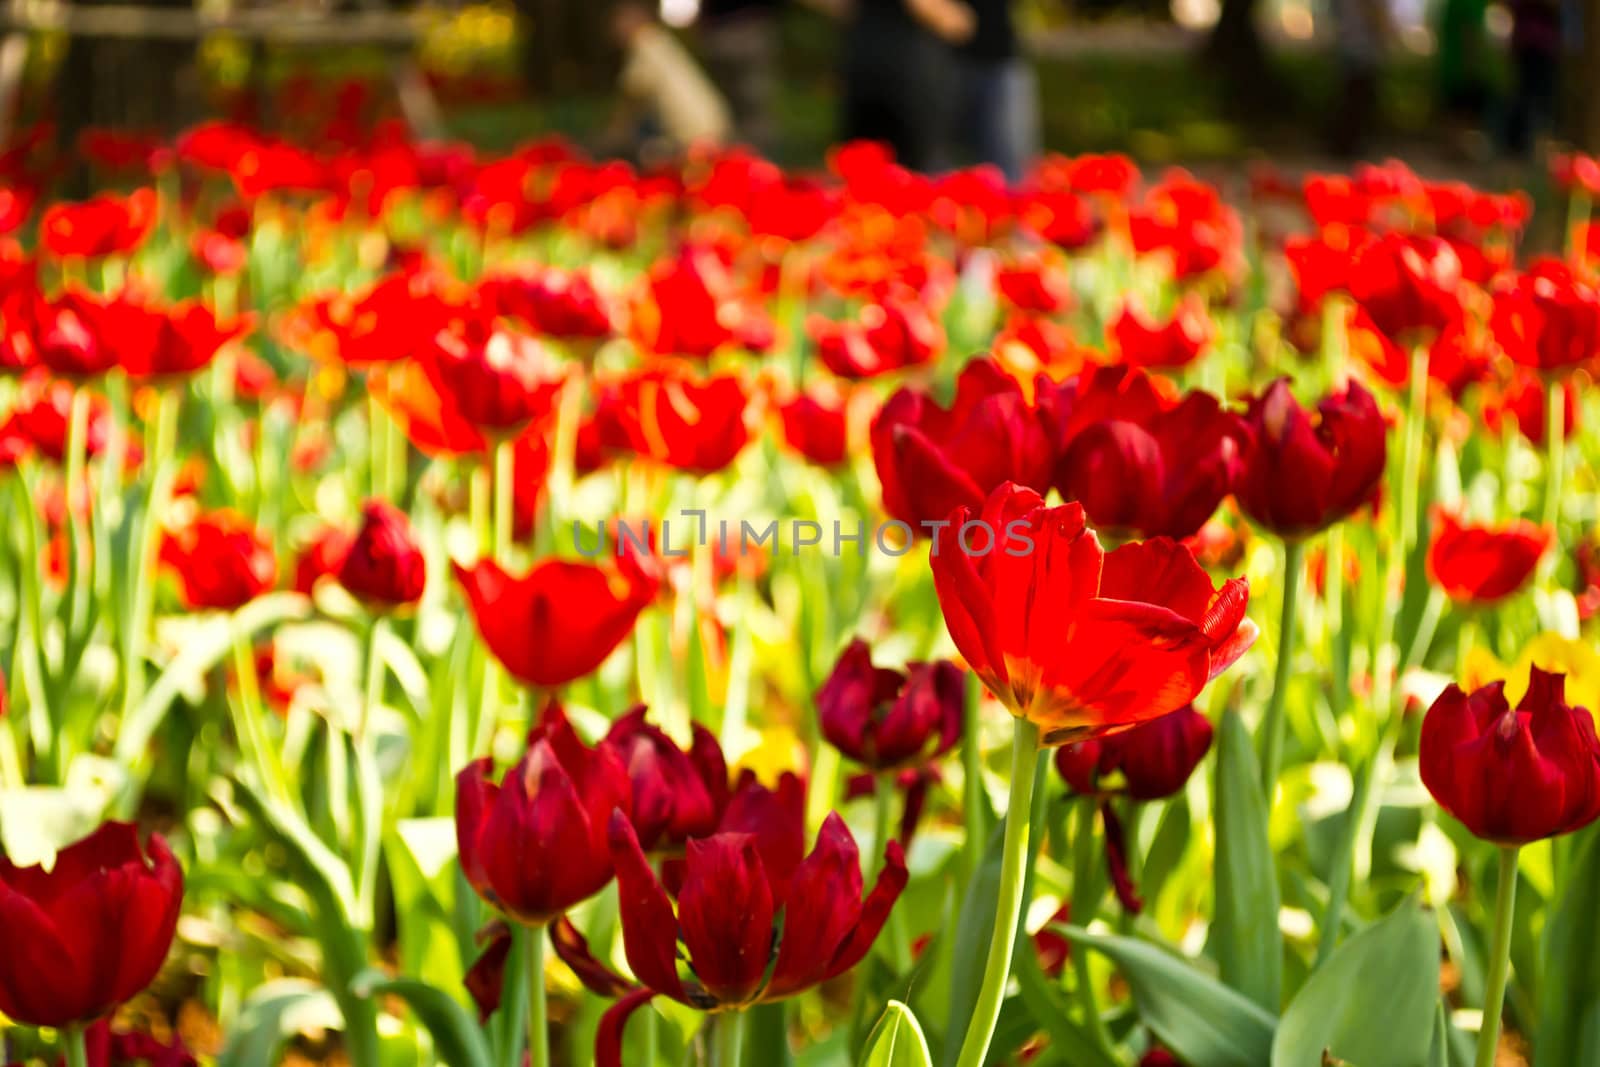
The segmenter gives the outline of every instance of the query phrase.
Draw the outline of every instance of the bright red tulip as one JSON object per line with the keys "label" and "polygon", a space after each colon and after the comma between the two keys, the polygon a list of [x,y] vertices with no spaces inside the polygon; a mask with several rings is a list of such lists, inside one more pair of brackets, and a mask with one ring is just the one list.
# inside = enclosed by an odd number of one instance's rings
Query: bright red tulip
{"label": "bright red tulip", "polygon": [[701,378],[684,371],[658,367],[643,370],[610,387],[600,400],[601,432],[607,443],[677,469],[703,474],[715,473],[733,463],[750,439],[746,413],[750,398],[740,377],[730,374]]}
{"label": "bright red tulip", "polygon": [[529,925],[544,925],[601,890],[612,878],[612,862],[607,844],[607,823],[614,813],[625,821],[631,809],[632,790],[626,770],[608,741],[591,748],[583,745],[559,708],[552,707],[530,735],[527,751],[497,787],[492,781],[493,761],[487,758],[472,762],[457,775],[455,822],[459,856],[467,881],[482,898],[510,919]]}
{"label": "bright red tulip", "polygon": [[48,873],[42,866],[18,867],[0,855],[0,929],[4,929],[7,947],[0,957],[0,1015],[23,1025],[54,1027],[88,1023],[105,1016],[143,990],[154,979],[165,960],[175,932],[183,895],[183,874],[162,836],[152,835],[142,848],[135,825],[110,821],[84,839],[60,851]]}
{"label": "bright red tulip", "polygon": [[645,293],[634,304],[629,333],[644,352],[704,359],[725,348],[742,348],[756,353],[770,349],[776,340],[773,324],[763,310],[740,295],[728,265],[709,247],[691,246],[657,263],[649,272]]}
{"label": "bright red tulip", "polygon": [[1210,347],[1216,330],[1203,301],[1194,295],[1181,300],[1165,323],[1156,323],[1136,300],[1126,303],[1111,325],[1111,334],[1122,364],[1138,367],[1182,367],[1194,362]]}
{"label": "bright red tulip", "polygon": [[173,571],[180,584],[185,604],[192,609],[234,610],[270,589],[276,580],[277,565],[269,540],[242,515],[224,510],[201,515],[179,529],[167,532],[160,547],[160,560]]}
{"label": "bright red tulip", "polygon": [[1006,303],[1017,310],[1035,313],[1055,313],[1069,308],[1073,301],[1070,276],[1062,263],[1039,255],[1031,255],[1001,266],[996,272],[995,284],[999,294]]}
{"label": "bright red tulip", "polygon": [[1503,845],[1517,845],[1578,830],[1600,817],[1600,743],[1590,711],[1568,706],[1564,698],[1565,676],[1532,668],[1526,694],[1515,709],[1510,708],[1500,681],[1468,694],[1451,684],[1424,716],[1419,745],[1421,779],[1436,801],[1477,837]]}
{"label": "bright red tulip", "polygon": [[106,313],[107,333],[115,337],[122,367],[132,377],[149,379],[184,376],[207,367],[224,345],[244,335],[253,325],[249,318],[236,318],[227,324],[219,323],[213,309],[196,301],[185,301],[170,307],[139,303],[125,295],[109,305]]}
{"label": "bright red tulip", "polygon": [[59,375],[75,378],[92,378],[107,371],[118,364],[119,346],[113,321],[112,300],[70,286],[52,300],[40,299],[34,313],[36,354],[39,362]]}
{"label": "bright red tulip", "polygon": [[372,605],[389,608],[417,603],[423,594],[426,578],[425,558],[414,540],[407,514],[385,501],[369,501],[364,507],[362,525],[344,553],[336,574],[341,585],[354,596]]}
{"label": "bright red tulip", "polygon": [[1452,246],[1443,239],[1386,234],[1360,248],[1350,269],[1349,280],[1351,295],[1390,338],[1407,347],[1446,328],[1462,315],[1462,265]]}
{"label": "bright red tulip", "polygon": [[[13,449],[32,450],[57,463],[64,463],[68,447],[69,425],[74,395],[80,387],[65,379],[54,379],[38,373],[24,376],[10,413],[0,425],[0,439]],[[108,440],[112,417],[107,403],[100,396],[91,396],[84,448],[87,456],[102,454]]]}
{"label": "bright red tulip", "polygon": [[1437,506],[1433,510],[1434,528],[1426,559],[1428,577],[1453,600],[1476,604],[1492,603],[1514,594],[1528,581],[1553,538],[1550,531],[1525,520],[1515,520],[1501,527],[1463,524],[1456,516]]}
{"label": "bright red tulip", "polygon": [[566,272],[551,267],[529,274],[486,275],[478,284],[478,296],[498,315],[521,319],[534,333],[568,341],[596,340],[610,337],[614,332],[612,312],[585,271]]}
{"label": "bright red tulip", "polygon": [[1537,261],[1525,272],[1511,276],[1495,288],[1491,329],[1498,344],[1517,364],[1541,371],[1559,371],[1587,361],[1600,354],[1600,290],[1574,273],[1570,267],[1558,259],[1546,258]]}
{"label": "bright red tulip", "polygon": [[877,772],[919,765],[949,751],[960,738],[964,700],[963,678],[959,668],[947,661],[910,664],[905,671],[873,666],[869,644],[857,638],[846,649],[816,696],[823,736],[847,757]]}
{"label": "bright red tulip", "polygon": [[934,546],[931,562],[938,597],[951,636],[968,665],[1013,714],[1036,724],[1046,745],[1070,743],[1167,714],[1192,701],[1209,681],[1238,659],[1252,645],[1258,629],[1245,616],[1249,588],[1243,579],[1231,579],[1217,589],[1186,547],[1165,538],[1131,543],[1105,554],[1077,503],[1047,509],[1037,492],[1007,483],[990,495],[981,512],[964,506],[950,516],[953,532],[975,524],[969,539],[953,533]]}
{"label": "bright red tulip", "polygon": [[831,371],[842,378],[858,380],[928,363],[936,359],[945,347],[946,339],[943,327],[922,301],[907,293],[864,305],[853,320],[834,321],[816,313],[808,319],[807,330],[817,347],[818,359]]}
{"label": "bright red tulip", "polygon": [[126,195],[107,193],[79,203],[58,203],[45,210],[40,223],[40,246],[54,256],[92,258],[132,252],[143,242],[154,225],[157,207],[157,198],[154,189],[143,188]]}
{"label": "bright red tulip", "polygon": [[845,463],[848,457],[848,425],[847,398],[837,398],[812,390],[798,395],[779,406],[784,439],[791,448],[820,467],[836,467]]}
{"label": "bright red tulip", "polygon": [[1313,413],[1308,413],[1296,402],[1287,379],[1279,379],[1251,401],[1240,422],[1241,471],[1234,491],[1241,506],[1253,521],[1283,538],[1304,537],[1339,521],[1370,500],[1378,489],[1387,459],[1387,426],[1373,396],[1353,380],[1343,391],[1324,398]]}
{"label": "bright red tulip", "polygon": [[617,567],[550,559],[537,563],[524,577],[513,577],[492,561],[482,560],[470,568],[457,564],[454,571],[465,592],[479,632],[490,651],[509,673],[529,686],[558,687],[592,672],[628,637],[640,612],[653,600],[657,585],[624,555]]}
{"label": "bright red tulip", "polygon": [[532,422],[550,412],[567,370],[544,343],[531,336],[499,328],[475,319],[465,319],[440,331],[417,361],[446,406],[486,438],[494,442],[515,437]]}
{"label": "bright red tulip", "polygon": [[1020,385],[989,358],[969,362],[958,379],[954,401],[949,409],[941,408],[924,390],[908,387],[896,392],[882,407],[870,431],[874,462],[882,488],[884,508],[892,518],[911,524],[917,536],[929,535],[925,523],[943,522],[957,506],[979,507],[995,488],[1009,481],[1042,489],[1048,485],[1055,460],[1054,448],[1041,413],[1027,402]]}

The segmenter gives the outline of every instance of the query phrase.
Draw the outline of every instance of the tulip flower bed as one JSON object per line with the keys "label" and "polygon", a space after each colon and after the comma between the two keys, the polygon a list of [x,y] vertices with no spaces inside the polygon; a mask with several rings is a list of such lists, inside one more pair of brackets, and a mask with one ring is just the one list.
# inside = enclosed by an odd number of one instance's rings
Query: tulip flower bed
{"label": "tulip flower bed", "polygon": [[1590,617],[1600,606],[1590,382],[1600,356],[1600,289],[1586,216],[1600,164],[1565,160],[1570,246],[1558,256],[1524,255],[1525,199],[1421,180],[1399,164],[1253,185],[1240,203],[1182,172],[1146,177],[1121,157],[1048,158],[1015,190],[981,169],[926,180],[866,144],[839,148],[824,175],[796,176],[735,152],[645,176],[541,143],[499,159],[385,135],[334,154],[210,124],[149,155],[145,184],[78,202],[51,201],[20,180],[0,192],[0,667],[0,1061],[255,1067],[293,1059],[463,1067],[999,1064],[1408,1067],[1596,1064],[1600,877],[1600,669]]}

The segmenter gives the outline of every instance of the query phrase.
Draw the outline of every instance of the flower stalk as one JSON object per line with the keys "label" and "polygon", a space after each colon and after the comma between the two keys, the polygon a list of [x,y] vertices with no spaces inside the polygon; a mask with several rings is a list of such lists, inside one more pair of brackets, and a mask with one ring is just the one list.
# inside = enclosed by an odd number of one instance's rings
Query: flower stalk
{"label": "flower stalk", "polygon": [[1498,875],[1494,921],[1486,981],[1484,1009],[1475,1059],[1475,1067],[1494,1067],[1501,1026],[1501,1019],[1510,967],[1510,945],[1514,918],[1519,852],[1519,846],[1504,846],[1499,849]]}

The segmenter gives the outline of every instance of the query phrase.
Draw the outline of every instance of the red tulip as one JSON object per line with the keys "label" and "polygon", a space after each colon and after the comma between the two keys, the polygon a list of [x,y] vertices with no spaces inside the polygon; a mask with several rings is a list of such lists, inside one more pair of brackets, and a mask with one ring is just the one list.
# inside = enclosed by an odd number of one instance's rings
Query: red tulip
{"label": "red tulip", "polygon": [[[1088,796],[1119,794],[1144,801],[1166,798],[1180,791],[1208,752],[1212,742],[1213,730],[1210,721],[1190,704],[1158,718],[1143,722],[1122,732],[1089,739],[1057,749],[1055,767],[1073,791]],[[1121,783],[1106,785],[1108,780]]]}
{"label": "red tulip", "polygon": [[35,330],[34,339],[38,361],[59,375],[76,378],[96,377],[117,365],[119,349],[114,327],[111,300],[70,286],[53,300],[40,299],[35,311]]}
{"label": "red tulip", "polygon": [[874,462],[882,487],[884,507],[892,518],[911,524],[920,537],[930,532],[923,524],[942,522],[959,506],[980,507],[987,495],[1003,483],[1014,482],[1042,489],[1047,486],[1056,455],[1041,413],[1028,404],[1019,384],[990,359],[979,359],[969,363],[958,378],[953,406],[941,409],[926,392],[909,387],[897,391],[882,407],[870,431]]}
{"label": "red tulip", "polygon": [[[1506,383],[1486,386],[1482,397],[1484,424],[1494,434],[1503,434],[1507,418],[1515,419],[1515,428],[1535,448],[1545,448],[1549,429],[1548,415],[1549,391],[1536,373],[1519,367]],[[1578,382],[1569,376],[1561,381],[1563,402],[1562,424],[1564,440],[1571,440],[1580,428],[1582,409],[1578,402]]]}
{"label": "red tulip", "polygon": [[444,298],[440,281],[434,274],[424,270],[400,270],[382,278],[355,294],[336,293],[312,299],[292,312],[285,340],[317,357],[338,360],[353,368],[364,368],[422,354],[432,343],[438,332],[449,324],[453,311]]}
{"label": "red tulip", "polygon": [[1510,708],[1501,681],[1467,694],[1453,684],[1434,702],[1423,719],[1419,745],[1421,779],[1436,801],[1477,837],[1503,845],[1517,845],[1578,830],[1600,816],[1600,743],[1590,711],[1566,705],[1564,695],[1565,676],[1532,668],[1526,693],[1515,710]]}
{"label": "red tulip", "polygon": [[587,273],[582,271],[565,272],[555,268],[546,268],[529,275],[510,274],[485,276],[478,284],[478,296],[498,315],[520,319],[537,334],[569,341],[604,339],[613,334],[612,314]]}
{"label": "red tulip", "polygon": [[1600,290],[1574,273],[1569,266],[1559,260],[1546,258],[1537,261],[1525,272],[1511,276],[1495,287],[1491,330],[1500,347],[1518,364],[1542,371],[1559,371],[1587,361],[1600,352]]}
{"label": "red tulip", "polygon": [[1240,504],[1253,521],[1284,538],[1304,537],[1341,520],[1372,498],[1383,475],[1387,455],[1386,424],[1373,396],[1353,380],[1343,391],[1324,398],[1310,415],[1295,401],[1287,379],[1279,379],[1251,401],[1241,421],[1241,471],[1235,491]]}
{"label": "red tulip", "polygon": [[457,775],[456,831],[460,861],[467,881],[484,900],[511,919],[527,925],[543,925],[601,890],[612,878],[612,863],[607,846],[607,824],[614,813],[625,821],[631,809],[632,792],[626,770],[608,741],[589,748],[582,743],[558,707],[552,707],[530,735],[527,751],[497,787],[491,780],[493,761],[487,758],[472,762]]}
{"label": "red tulip", "polygon": [[188,375],[209,365],[221,347],[247,332],[253,323],[247,318],[237,318],[225,325],[218,322],[214,310],[196,301],[185,301],[166,308],[137,302],[124,295],[106,308],[107,333],[116,337],[121,364],[130,376],[138,378],[164,378]]}
{"label": "red tulip", "polygon": [[425,558],[412,537],[409,521],[405,513],[384,501],[368,501],[363,510],[363,523],[345,553],[337,570],[337,579],[352,595],[373,605],[386,608],[417,603],[423,594],[426,577]]}
{"label": "red tulip", "polygon": [[78,203],[58,203],[45,210],[40,223],[41,248],[58,257],[70,256],[91,258],[132,252],[145,240],[154,224],[157,207],[157,198],[154,189],[142,188],[124,196],[112,192]]}
{"label": "red tulip", "polygon": [[629,333],[644,352],[704,359],[725,348],[736,347],[759,353],[771,348],[776,339],[772,322],[760,308],[740,296],[727,264],[708,246],[691,246],[657,263],[649,272],[645,292],[633,307]]}
{"label": "red tulip", "polygon": [[1203,301],[1195,295],[1180,301],[1167,321],[1159,324],[1149,317],[1137,300],[1127,302],[1111,325],[1111,333],[1121,360],[1126,365],[1138,367],[1182,367],[1192,363],[1210,347],[1216,330]]}
{"label": "red tulip", "polygon": [[702,379],[683,371],[660,367],[639,371],[610,388],[601,398],[601,433],[608,443],[680,470],[706,474],[721,470],[733,462],[750,439],[746,420],[749,397],[740,378],[730,373]]}
{"label": "red tulip", "polygon": [[785,442],[796,452],[821,467],[836,467],[845,463],[848,457],[848,436],[847,403],[845,398],[834,398],[813,390],[800,394],[780,405],[779,410]]}
{"label": "red tulip", "polygon": [[298,554],[293,575],[292,586],[296,591],[308,596],[313,595],[317,582],[326,577],[336,577],[354,540],[353,535],[346,531],[331,527],[326,527],[316,533],[314,537]]}
{"label": "red tulip", "polygon": [[1070,277],[1063,264],[1039,255],[1031,255],[1002,266],[996,271],[995,284],[999,294],[1006,303],[1018,310],[1037,313],[1055,313],[1069,308],[1073,301]]}
{"label": "red tulip", "polygon": [[[749,834],[721,833],[689,843],[683,884],[674,903],[652,870],[631,825],[619,814],[611,819],[611,847],[617,871],[624,943],[630,967],[643,985],[608,1010],[597,1035],[596,1060],[599,1067],[621,1067],[621,1034],[628,1016],[658,994],[702,1010],[736,1010],[797,995],[854,967],[869,951],[908,879],[901,846],[891,841],[878,882],[864,900],[859,854],[851,833],[836,813],[825,821],[812,852],[787,875],[772,871]],[[679,957],[685,960],[690,978],[679,977]]]}
{"label": "red tulip", "polygon": [[953,537],[934,548],[931,561],[937,594],[951,636],[968,665],[1012,712],[1041,728],[1045,745],[1073,742],[1164,715],[1192,701],[1210,680],[1238,659],[1254,641],[1257,629],[1244,615],[1249,591],[1244,579],[1233,579],[1216,588],[1185,546],[1167,539],[1129,543],[1106,555],[1086,524],[1081,504],[1047,508],[1036,492],[1008,483],[992,493],[980,513],[964,506],[950,516],[955,530],[978,524],[971,539]]}
{"label": "red tulip", "polygon": [[858,380],[928,363],[936,359],[946,346],[944,328],[922,301],[908,294],[902,294],[864,305],[853,320],[833,321],[815,313],[808,319],[807,330],[817,347],[818,359],[831,371],[842,378]]}
{"label": "red tulip", "polygon": [[921,764],[949,751],[960,738],[964,700],[963,678],[957,666],[947,661],[910,664],[905,671],[874,667],[868,643],[856,638],[846,649],[816,696],[823,736],[846,756],[878,773]]}
{"label": "red tulip", "polygon": [[444,404],[487,439],[495,441],[513,438],[537,418],[549,413],[567,372],[546,345],[530,335],[505,330],[476,319],[459,320],[439,332],[417,360]]}
{"label": "red tulip", "polygon": [[1419,342],[1415,338],[1435,335],[1462,316],[1462,264],[1450,244],[1442,239],[1386,234],[1360,248],[1350,269],[1349,282],[1352,298],[1366,310],[1378,327],[1398,343],[1408,346]]}
{"label": "red tulip", "polygon": [[192,609],[234,610],[270,589],[276,578],[276,563],[270,543],[244,516],[224,510],[199,516],[178,530],[167,532],[160,547],[160,558],[177,576],[186,605]]}
{"label": "red tulip", "polygon": [[162,836],[153,835],[142,849],[136,826],[110,821],[84,839],[60,851],[48,873],[42,866],[18,867],[0,855],[0,929],[4,929],[8,948],[0,957],[0,1014],[19,1024],[57,1028],[87,1023],[105,1016],[148,986],[163,965],[175,932],[183,897],[183,874]]}
{"label": "red tulip", "polygon": [[[24,377],[10,413],[0,425],[0,440],[8,443],[11,448],[26,451],[30,449],[55,462],[62,463],[66,457],[72,401],[79,387],[64,379],[53,379],[41,374],[31,374]],[[112,417],[104,398],[91,395],[86,435],[84,444],[86,456],[102,454],[108,440]]]}
{"label": "red tulip", "polygon": [[625,555],[615,567],[550,559],[542,561],[520,578],[511,576],[496,563],[484,559],[470,568],[457,564],[454,571],[465,592],[479,632],[491,652],[507,671],[527,685],[542,687],[559,686],[593,672],[630,633],[639,614],[654,598],[657,585]]}
{"label": "red tulip", "polygon": [[1551,532],[1525,520],[1515,520],[1502,527],[1468,526],[1446,510],[1436,507],[1433,511],[1434,529],[1426,560],[1429,578],[1454,600],[1476,604],[1492,603],[1514,594],[1527,582],[1552,540]]}
{"label": "red tulip", "polygon": [[1080,501],[1090,520],[1098,527],[1150,536],[1189,537],[1201,528],[1232,488],[1239,469],[1239,425],[1209,393],[1192,392],[1175,405],[1157,393],[1144,372],[1129,368],[1098,368],[1084,373],[1054,395],[1059,415],[1065,419],[1059,442],[1062,452],[1053,481],[1065,499]]}
{"label": "red tulip", "polygon": [[731,799],[728,772],[718,741],[699,723],[692,726],[693,743],[688,751],[679,748],[663,731],[646,720],[647,709],[642,704],[614,722],[606,737],[625,767],[632,783],[632,822],[642,846],[648,852],[680,852],[688,840],[713,834]]}

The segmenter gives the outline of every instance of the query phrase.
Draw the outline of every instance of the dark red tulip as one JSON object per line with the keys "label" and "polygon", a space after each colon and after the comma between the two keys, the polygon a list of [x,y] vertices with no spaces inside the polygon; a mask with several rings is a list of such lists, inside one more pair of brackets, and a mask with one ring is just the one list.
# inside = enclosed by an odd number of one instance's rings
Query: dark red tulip
{"label": "dark red tulip", "polygon": [[1491,328],[1497,344],[1518,364],[1540,371],[1560,371],[1589,360],[1600,353],[1600,291],[1559,259],[1542,258],[1526,271],[1509,277],[1495,287]]}
{"label": "dark red tulip", "polygon": [[92,258],[132,252],[145,240],[154,224],[158,199],[153,189],[143,188],[126,195],[107,193],[79,203],[57,203],[45,210],[40,223],[40,243],[42,248],[57,257],[81,257]]}
{"label": "dark red tulip", "polygon": [[957,381],[955,399],[950,409],[940,407],[927,392],[907,386],[894,394],[882,407],[870,431],[874,462],[882,487],[884,508],[892,518],[911,524],[915,533],[925,537],[930,530],[922,524],[945,521],[956,507],[978,508],[995,488],[1009,481],[1042,489],[1048,486],[1056,455],[1042,416],[1027,400],[1020,385],[989,358],[969,362]]}
{"label": "dark red tulip", "polygon": [[480,635],[496,659],[515,677],[529,686],[550,687],[562,685],[591,673],[628,637],[638,616],[654,597],[657,583],[632,563],[631,557],[623,556],[615,566],[546,559],[521,577],[513,577],[492,561],[482,560],[470,568],[455,564],[455,573],[464,590]]}
{"label": "dark red tulip", "polygon": [[1121,363],[1136,367],[1182,367],[1192,363],[1208,349],[1216,332],[1203,301],[1198,296],[1189,296],[1180,301],[1165,322],[1157,323],[1136,300],[1126,303],[1111,325],[1111,331]]}
{"label": "dark red tulip", "polygon": [[1007,483],[992,494],[980,512],[963,507],[950,517],[955,530],[974,522],[991,531],[986,544],[981,528],[964,544],[954,535],[932,551],[931,562],[938,598],[952,639],[968,665],[1013,714],[1031,720],[1042,732],[1044,744],[1069,743],[1167,714],[1192,701],[1210,680],[1238,659],[1254,641],[1257,627],[1244,617],[1249,588],[1243,579],[1233,579],[1216,588],[1185,545],[1163,538],[1127,544],[1107,555],[1087,526],[1079,503],[1047,508],[1036,492]]}
{"label": "dark red tulip", "polygon": [[1350,269],[1349,284],[1352,297],[1390,338],[1407,347],[1446,328],[1462,316],[1462,265],[1451,244],[1439,238],[1386,234],[1360,248]]}
{"label": "dark red tulip", "polygon": [[1157,391],[1142,370],[1104,367],[1086,371],[1054,394],[1054,417],[1062,423],[1057,445],[1062,451],[1052,482],[1067,500],[1078,500],[1096,527],[1145,536],[1190,537],[1199,530],[1231,491],[1240,467],[1239,425],[1210,394],[1194,391],[1175,404]]}
{"label": "dark red tulip", "polygon": [[543,925],[601,890],[612,878],[612,863],[607,843],[607,824],[614,813],[626,822],[633,798],[628,775],[610,742],[602,741],[591,749],[582,743],[558,707],[551,707],[530,735],[527,751],[497,787],[492,781],[493,761],[487,758],[472,762],[457,775],[455,824],[460,860],[466,880],[482,898],[510,919],[529,925]]}
{"label": "dark red tulip", "polygon": [[87,1067],[198,1067],[198,1060],[184,1044],[181,1037],[174,1035],[166,1042],[145,1031],[112,1029],[109,1020],[101,1019],[86,1029],[84,1036]]}
{"label": "dark red tulip", "polygon": [[851,380],[865,379],[931,362],[943,351],[946,341],[944,328],[923,301],[910,294],[900,294],[863,306],[854,319],[835,321],[816,313],[807,320],[807,330],[817,347],[818,358],[834,375]]}
{"label": "dark red tulip", "polygon": [[591,341],[610,337],[614,331],[611,311],[586,272],[545,268],[531,274],[486,275],[478,284],[478,295],[496,314],[520,319],[537,334],[568,341]]}
{"label": "dark red tulip", "polygon": [[362,524],[343,557],[337,571],[337,579],[344,588],[357,598],[377,606],[394,607],[416,603],[423,594],[426,577],[425,558],[412,537],[409,521],[405,513],[387,502],[374,500],[364,506]]}
{"label": "dark red tulip", "polygon": [[1180,791],[1208,752],[1214,735],[1210,721],[1190,704],[1161,717],[1143,722],[1122,732],[1063,746],[1055,754],[1055,767],[1074,792],[1090,796],[1118,794],[1143,801],[1165,798]]}
{"label": "dark red tulip", "polygon": [[465,422],[493,442],[515,437],[534,420],[549,413],[568,370],[541,341],[529,335],[506,330],[477,319],[463,319],[440,331],[417,361],[445,404]]}
{"label": "dark red tulip", "polygon": [[1514,520],[1500,527],[1463,524],[1455,515],[1437,506],[1433,509],[1434,527],[1426,561],[1428,577],[1454,601],[1478,604],[1492,603],[1514,594],[1531,578],[1541,558],[1553,540],[1551,531],[1526,520]]}
{"label": "dark red tulip", "polygon": [[728,771],[720,746],[713,735],[701,725],[693,724],[691,749],[684,751],[657,726],[647,722],[647,709],[642,704],[614,722],[606,736],[625,767],[632,783],[632,821],[642,848],[649,852],[680,852],[689,839],[713,834],[731,798]]}
{"label": "dark red tulip", "polygon": [[1383,474],[1387,456],[1387,426],[1373,396],[1353,380],[1340,392],[1323,398],[1314,413],[1308,413],[1295,401],[1288,379],[1279,379],[1251,401],[1241,421],[1241,469],[1234,492],[1241,506],[1253,521],[1284,538],[1304,537],[1343,519],[1373,497]]}
{"label": "dark red tulip", "polygon": [[965,684],[959,668],[947,661],[911,664],[905,671],[874,667],[868,643],[856,638],[846,649],[816,696],[823,736],[847,757],[879,773],[929,761],[950,750],[960,738]]}
{"label": "dark red tulip", "polygon": [[167,532],[160,547],[160,559],[176,576],[188,608],[234,610],[270,589],[276,578],[276,562],[269,540],[243,516],[232,511],[222,510],[199,516],[179,529]]}
{"label": "dark red tulip", "polygon": [[162,836],[152,835],[143,848],[135,825],[110,821],[84,839],[60,851],[48,873],[42,866],[18,867],[0,855],[0,926],[5,932],[7,949],[0,957],[0,1014],[22,1025],[60,1028],[100,1019],[142,991],[154,979],[165,960],[175,932],[183,895],[183,874]]}
{"label": "dark red tulip", "polygon": [[835,467],[844,464],[848,456],[848,402],[846,397],[834,397],[815,389],[801,393],[778,406],[785,442],[802,456],[821,467]]}
{"label": "dark red tulip", "polygon": [[1517,845],[1578,830],[1600,816],[1600,743],[1590,711],[1568,706],[1564,698],[1565,675],[1531,669],[1527,692],[1514,710],[1508,704],[1501,681],[1467,694],[1451,684],[1426,712],[1420,734],[1419,761],[1422,781],[1437,802],[1477,837],[1503,845]]}
{"label": "dark red tulip", "polygon": [[296,591],[309,596],[313,595],[317,582],[326,576],[336,578],[353,541],[353,534],[330,526],[319,531],[298,553],[293,574],[292,586]]}
{"label": "dark red tulip", "polygon": [[219,323],[212,309],[196,301],[185,301],[169,307],[140,303],[125,295],[109,305],[106,318],[108,335],[115,337],[122,367],[131,377],[151,379],[188,375],[209,365],[223,346],[245,334],[252,324],[250,319],[236,318],[227,324]]}
{"label": "dark red tulip", "polygon": [[34,340],[38,362],[61,376],[76,378],[88,378],[100,375],[117,365],[119,349],[113,326],[112,302],[106,298],[69,286],[51,301],[41,299],[36,309]]}
{"label": "dark red tulip", "polygon": [[[620,1067],[621,1033],[628,1016],[658,994],[702,1010],[730,1010],[792,997],[849,970],[867,954],[905,885],[907,873],[900,845],[890,842],[877,884],[865,898],[857,845],[842,819],[834,813],[824,823],[812,852],[785,876],[770,869],[750,834],[724,833],[689,842],[683,883],[674,901],[653,872],[626,817],[614,816],[611,825],[612,854],[617,870],[624,943],[629,965],[644,987],[623,997],[605,1016],[597,1036],[596,1060],[599,1067]],[[690,977],[679,977],[678,960],[684,959]]]}

